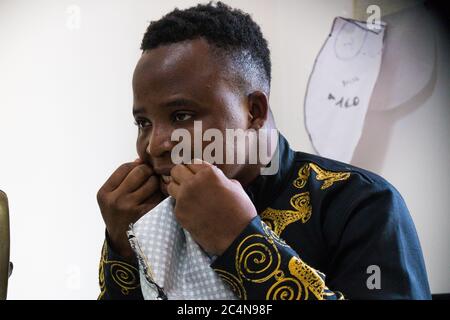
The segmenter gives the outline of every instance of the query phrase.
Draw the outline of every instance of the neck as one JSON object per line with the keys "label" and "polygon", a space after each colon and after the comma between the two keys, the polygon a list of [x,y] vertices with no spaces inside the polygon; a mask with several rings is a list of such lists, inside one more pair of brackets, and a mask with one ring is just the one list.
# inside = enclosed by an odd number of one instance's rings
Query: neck
{"label": "neck", "polygon": [[245,189],[248,185],[249,185],[260,175],[261,171],[260,171],[263,166],[258,164],[253,164],[255,165],[247,165],[244,172],[236,178],[241,184]]}

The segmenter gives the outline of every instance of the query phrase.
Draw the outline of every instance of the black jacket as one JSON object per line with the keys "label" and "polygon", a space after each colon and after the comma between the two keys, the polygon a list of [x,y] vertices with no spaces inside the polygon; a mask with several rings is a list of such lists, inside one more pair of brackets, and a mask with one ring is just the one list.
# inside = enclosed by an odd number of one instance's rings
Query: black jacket
{"label": "black jacket", "polygon": [[[246,190],[259,214],[225,252],[214,261],[211,266],[225,282],[229,284],[239,298],[244,299],[352,299],[431,299],[430,291],[421,249],[414,225],[403,199],[396,189],[381,177],[371,172],[329,159],[291,150],[285,138],[280,135],[278,150],[280,158],[279,170],[275,175],[258,177]],[[100,299],[142,299],[137,262],[130,265],[114,253],[105,240],[100,265]]]}

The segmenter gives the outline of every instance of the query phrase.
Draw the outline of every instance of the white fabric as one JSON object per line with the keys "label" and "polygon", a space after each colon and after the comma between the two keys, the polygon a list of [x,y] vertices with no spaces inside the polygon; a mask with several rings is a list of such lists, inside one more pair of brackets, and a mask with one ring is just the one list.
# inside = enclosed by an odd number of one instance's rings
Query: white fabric
{"label": "white fabric", "polygon": [[202,300],[215,299],[227,300],[236,299],[234,294],[231,290],[218,276],[210,266],[211,259],[192,238],[190,234],[179,225],[174,216],[174,199],[169,197],[135,223],[131,228],[129,235],[136,238],[129,240],[138,256],[140,272],[140,279],[143,296],[147,300],[154,300],[158,298],[158,289],[147,279],[149,278],[162,288],[167,298],[176,300],[183,299],[194,300],[198,299]]}
{"label": "white fabric", "polygon": [[364,23],[338,17],[334,21],[332,31],[317,58],[309,82],[305,99],[305,116],[306,128],[310,136],[313,146],[320,155],[345,162],[350,162],[355,148],[361,136],[365,117],[373,89],[380,69],[382,53],[385,24],[381,24],[379,30],[372,30]]}

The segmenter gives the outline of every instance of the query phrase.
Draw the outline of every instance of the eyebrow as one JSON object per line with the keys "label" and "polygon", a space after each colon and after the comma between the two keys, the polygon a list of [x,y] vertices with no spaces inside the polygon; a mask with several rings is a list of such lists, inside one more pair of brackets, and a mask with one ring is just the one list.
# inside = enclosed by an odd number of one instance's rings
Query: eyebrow
{"label": "eyebrow", "polygon": [[[166,107],[170,108],[186,106],[189,107],[200,107],[200,105],[196,102],[192,100],[184,98],[178,98],[161,104],[161,107]],[[139,107],[133,107],[133,115],[137,115],[145,113],[145,108],[141,107],[137,106]]]}
{"label": "eyebrow", "polygon": [[162,104],[163,107],[178,107],[182,106],[195,107],[199,107],[199,104],[196,102],[192,100],[184,98],[178,98]]}

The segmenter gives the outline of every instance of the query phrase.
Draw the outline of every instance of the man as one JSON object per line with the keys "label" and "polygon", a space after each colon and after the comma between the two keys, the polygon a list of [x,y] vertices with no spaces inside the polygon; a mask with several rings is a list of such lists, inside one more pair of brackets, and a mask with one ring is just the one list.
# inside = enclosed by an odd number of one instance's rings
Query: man
{"label": "man", "polygon": [[177,128],[194,132],[194,121],[201,121],[204,130],[214,128],[224,133],[226,129],[260,130],[276,128],[269,107],[271,72],[270,51],[259,27],[247,14],[219,3],[196,6],[185,10],[175,10],[149,26],[141,44],[143,52],[133,75],[133,112],[139,131],[137,141],[138,160],[120,166],[100,189],[97,196],[107,231],[100,264],[100,299],[142,299],[137,262],[126,235],[129,224],[135,222],[169,195],[176,199],[175,215],[180,225],[188,231],[204,251],[215,257],[210,267],[233,289],[238,299],[429,299],[430,293],[422,253],[413,223],[402,198],[390,184],[377,175],[352,166],[316,156],[292,151],[281,134],[276,148],[270,152],[279,157],[279,169],[274,175],[260,175],[263,164],[233,163],[212,165],[204,161],[199,164],[173,164],[171,152],[177,142],[171,140],[171,135]]}

